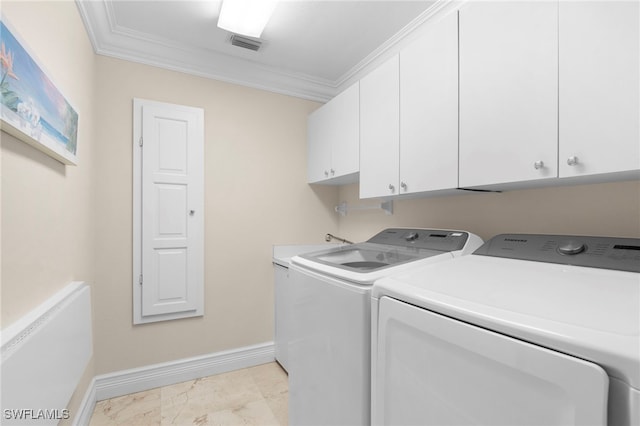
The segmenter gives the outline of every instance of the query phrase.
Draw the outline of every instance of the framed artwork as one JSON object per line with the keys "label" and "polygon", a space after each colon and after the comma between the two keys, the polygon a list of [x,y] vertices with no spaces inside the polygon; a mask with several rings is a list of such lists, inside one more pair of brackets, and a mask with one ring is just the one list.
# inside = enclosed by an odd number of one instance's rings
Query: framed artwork
{"label": "framed artwork", "polygon": [[4,17],[0,21],[0,62],[1,126],[2,130],[44,152],[64,164],[77,165],[77,154],[78,113],[60,92],[21,42],[15,33],[11,31]]}

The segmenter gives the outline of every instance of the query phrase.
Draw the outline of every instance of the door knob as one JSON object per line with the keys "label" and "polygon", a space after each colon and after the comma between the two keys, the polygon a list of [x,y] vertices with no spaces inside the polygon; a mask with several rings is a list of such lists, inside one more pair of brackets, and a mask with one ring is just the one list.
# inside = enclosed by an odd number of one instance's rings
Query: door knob
{"label": "door knob", "polygon": [[195,210],[190,210],[189,213],[192,217],[195,213]]}
{"label": "door knob", "polygon": [[573,166],[578,164],[579,162],[578,157],[576,156],[572,156],[567,159],[567,163],[569,166]]}
{"label": "door knob", "polygon": [[536,161],[534,164],[534,168],[537,170],[544,168],[544,162],[542,161]]}
{"label": "door knob", "polygon": [[395,192],[395,186],[393,184],[389,184],[389,186],[388,187],[391,192]]}

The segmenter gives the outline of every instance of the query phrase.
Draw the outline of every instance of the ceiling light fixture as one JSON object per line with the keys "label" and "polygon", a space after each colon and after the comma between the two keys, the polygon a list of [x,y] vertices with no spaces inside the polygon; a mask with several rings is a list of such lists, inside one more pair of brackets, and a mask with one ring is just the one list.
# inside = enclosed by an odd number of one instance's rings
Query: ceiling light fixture
{"label": "ceiling light fixture", "polygon": [[262,33],[276,6],[277,1],[273,0],[223,0],[217,26],[225,30],[250,37],[259,38]]}

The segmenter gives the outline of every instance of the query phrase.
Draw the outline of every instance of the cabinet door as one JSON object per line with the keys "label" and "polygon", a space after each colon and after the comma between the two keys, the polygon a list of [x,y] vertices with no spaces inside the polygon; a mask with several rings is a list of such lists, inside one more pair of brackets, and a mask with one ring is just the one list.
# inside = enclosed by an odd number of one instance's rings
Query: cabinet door
{"label": "cabinet door", "polygon": [[559,173],[561,177],[605,173],[640,169],[640,71],[639,62],[640,42],[639,23],[640,7],[638,1],[582,1],[578,2],[560,2],[559,10],[560,46],[559,100],[560,110],[559,135]]}
{"label": "cabinet door", "polygon": [[330,177],[341,177],[357,173],[359,170],[359,133],[360,128],[359,119],[359,83],[356,83],[331,100],[327,106],[330,107],[328,128],[331,145],[331,158]]}
{"label": "cabinet door", "polygon": [[557,177],[558,71],[558,7],[556,2],[473,2],[459,10],[460,64],[460,140],[459,183],[462,188]]}
{"label": "cabinet door", "polygon": [[356,182],[359,169],[359,83],[356,83],[335,97],[327,103],[309,115],[307,140],[308,148],[308,183],[326,182],[331,184],[333,179],[338,183]]}
{"label": "cabinet door", "polygon": [[400,193],[411,193],[432,190],[452,189],[458,187],[458,19],[457,12],[449,15],[433,25],[430,30],[400,53]]}
{"label": "cabinet door", "polygon": [[361,134],[360,151],[360,198],[380,197],[398,194],[399,177],[398,173],[399,163],[399,56],[395,55],[365,77],[360,82],[360,130]]}
{"label": "cabinet door", "polygon": [[329,178],[330,165],[331,161],[331,146],[329,136],[328,115],[327,104],[321,107],[310,114],[307,121],[307,171],[309,183],[316,183]]}

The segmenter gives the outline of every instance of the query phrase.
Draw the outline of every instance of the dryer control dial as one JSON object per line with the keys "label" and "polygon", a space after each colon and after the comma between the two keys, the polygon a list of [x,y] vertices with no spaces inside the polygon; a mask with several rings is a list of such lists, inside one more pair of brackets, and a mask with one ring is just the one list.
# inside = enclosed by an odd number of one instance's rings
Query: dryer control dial
{"label": "dryer control dial", "polygon": [[558,247],[558,251],[563,254],[568,255],[573,255],[578,254],[586,250],[586,245],[579,241],[574,240],[565,241],[560,243]]}

